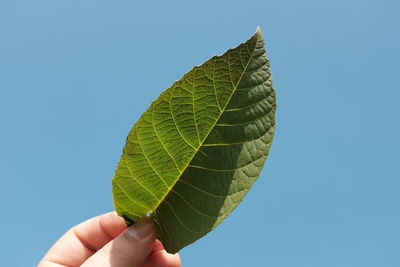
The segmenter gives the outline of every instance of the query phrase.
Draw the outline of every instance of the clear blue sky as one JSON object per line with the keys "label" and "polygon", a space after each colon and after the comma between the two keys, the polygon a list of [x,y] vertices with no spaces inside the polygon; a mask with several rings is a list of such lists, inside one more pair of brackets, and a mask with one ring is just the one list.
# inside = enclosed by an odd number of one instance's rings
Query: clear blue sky
{"label": "clear blue sky", "polygon": [[90,217],[112,210],[111,179],[128,131],[140,115],[159,94],[192,67],[248,38],[259,25],[263,29],[278,97],[277,130],[270,156],[260,178],[242,204],[212,233],[180,252],[185,266],[362,267],[400,267],[400,218],[399,123],[400,1],[391,0],[286,0],[276,1],[254,0],[153,1],[53,0],[0,0],[0,208],[1,212],[0,245],[3,266],[34,266],[57,238],[70,227]]}

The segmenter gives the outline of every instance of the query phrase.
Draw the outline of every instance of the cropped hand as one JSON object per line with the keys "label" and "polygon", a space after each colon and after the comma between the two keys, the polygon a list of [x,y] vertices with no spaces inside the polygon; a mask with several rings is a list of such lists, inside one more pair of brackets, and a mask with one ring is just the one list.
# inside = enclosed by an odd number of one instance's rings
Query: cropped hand
{"label": "cropped hand", "polygon": [[123,219],[114,212],[110,212],[90,219],[72,228],[68,231],[57,241],[40,262],[38,267],[69,267],[73,266],[92,267],[181,267],[181,262],[178,254],[168,254],[164,249],[160,241],[156,240],[155,226],[150,218],[143,218],[133,225],[127,228]]}

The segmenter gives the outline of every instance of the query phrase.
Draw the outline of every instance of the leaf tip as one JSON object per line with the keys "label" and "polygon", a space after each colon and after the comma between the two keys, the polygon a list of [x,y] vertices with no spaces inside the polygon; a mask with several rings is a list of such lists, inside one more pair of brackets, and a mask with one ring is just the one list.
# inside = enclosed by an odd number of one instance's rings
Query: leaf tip
{"label": "leaf tip", "polygon": [[255,34],[256,35],[262,36],[262,34],[263,36],[262,31],[260,26],[257,26]]}

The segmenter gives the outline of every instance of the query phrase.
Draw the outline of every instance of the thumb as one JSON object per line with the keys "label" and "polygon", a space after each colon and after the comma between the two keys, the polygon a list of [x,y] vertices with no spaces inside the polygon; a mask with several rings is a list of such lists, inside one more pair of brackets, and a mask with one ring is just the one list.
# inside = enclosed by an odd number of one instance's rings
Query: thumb
{"label": "thumb", "polygon": [[80,266],[87,267],[101,266],[104,267],[139,267],[146,259],[150,253],[154,242],[156,238],[155,226],[151,218],[142,218],[132,226],[128,228],[113,240],[108,243]]}

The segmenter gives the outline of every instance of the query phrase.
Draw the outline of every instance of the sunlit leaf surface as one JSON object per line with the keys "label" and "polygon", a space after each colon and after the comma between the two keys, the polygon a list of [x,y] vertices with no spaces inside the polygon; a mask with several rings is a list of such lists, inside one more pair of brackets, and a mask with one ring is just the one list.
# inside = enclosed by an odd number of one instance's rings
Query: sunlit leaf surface
{"label": "sunlit leaf surface", "polygon": [[215,56],[200,66],[196,66],[161,94],[142,115],[130,132],[113,180],[113,194],[116,211],[130,223],[150,213],[157,225],[159,238],[168,252],[174,253],[208,233],[230,214],[241,201],[259,175],[267,157],[274,133],[276,103],[262,33],[258,28],[256,33],[247,41],[219,56]]}

